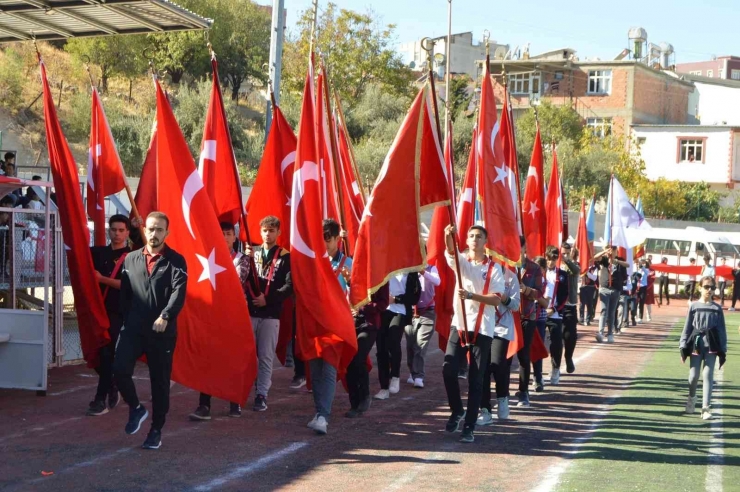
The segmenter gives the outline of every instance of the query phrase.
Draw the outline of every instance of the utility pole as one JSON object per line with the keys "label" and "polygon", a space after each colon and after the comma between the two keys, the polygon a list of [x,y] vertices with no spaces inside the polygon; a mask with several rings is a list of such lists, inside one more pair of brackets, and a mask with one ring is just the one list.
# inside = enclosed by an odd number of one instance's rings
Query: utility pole
{"label": "utility pole", "polygon": [[[277,105],[280,101],[280,86],[285,23],[284,0],[273,0],[271,38],[269,64],[269,78],[272,84],[272,89],[274,92],[274,100]],[[272,104],[268,93],[266,105],[266,112],[265,141],[270,130],[272,119]]]}

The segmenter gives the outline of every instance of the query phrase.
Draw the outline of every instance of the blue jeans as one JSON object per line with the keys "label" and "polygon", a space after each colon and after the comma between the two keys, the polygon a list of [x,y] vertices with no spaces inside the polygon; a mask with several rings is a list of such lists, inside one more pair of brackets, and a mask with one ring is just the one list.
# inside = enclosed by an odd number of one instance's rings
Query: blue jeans
{"label": "blue jeans", "polygon": [[316,409],[316,413],[323,417],[328,421],[335,393],[337,373],[336,368],[326,362],[322,359],[317,358],[310,361],[310,375],[312,387],[312,392]]}

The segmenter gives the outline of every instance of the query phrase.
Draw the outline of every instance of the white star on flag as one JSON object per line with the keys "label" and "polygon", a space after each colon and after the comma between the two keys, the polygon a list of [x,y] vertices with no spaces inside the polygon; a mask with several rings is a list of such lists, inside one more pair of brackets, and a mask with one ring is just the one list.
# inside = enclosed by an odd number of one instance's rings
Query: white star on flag
{"label": "white star on flag", "polygon": [[222,267],[216,263],[215,256],[215,248],[213,248],[208,258],[206,258],[200,255],[196,254],[197,259],[199,260],[203,268],[201,275],[198,280],[198,282],[209,280],[214,290],[216,289],[216,275],[225,271],[226,271],[226,268]]}
{"label": "white star on flag", "polygon": [[535,202],[530,202],[530,209],[528,213],[529,214],[534,218],[535,218],[535,214],[540,210],[537,206],[537,201],[533,201]]}
{"label": "white star on flag", "polygon": [[494,184],[500,181],[504,181],[504,180],[508,179],[508,171],[506,166],[502,165],[501,167],[495,167],[497,175],[496,179],[494,182]]}

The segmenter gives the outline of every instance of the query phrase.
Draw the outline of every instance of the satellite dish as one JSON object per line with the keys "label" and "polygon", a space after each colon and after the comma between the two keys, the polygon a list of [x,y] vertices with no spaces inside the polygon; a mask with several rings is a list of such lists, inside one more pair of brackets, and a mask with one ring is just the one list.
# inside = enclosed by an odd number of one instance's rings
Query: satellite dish
{"label": "satellite dish", "polygon": [[439,65],[445,64],[444,63],[446,59],[445,55],[441,53],[438,53],[434,55],[434,61]]}
{"label": "satellite dish", "polygon": [[412,69],[413,69],[417,66],[416,65],[415,61],[412,60],[409,64],[409,68]]}

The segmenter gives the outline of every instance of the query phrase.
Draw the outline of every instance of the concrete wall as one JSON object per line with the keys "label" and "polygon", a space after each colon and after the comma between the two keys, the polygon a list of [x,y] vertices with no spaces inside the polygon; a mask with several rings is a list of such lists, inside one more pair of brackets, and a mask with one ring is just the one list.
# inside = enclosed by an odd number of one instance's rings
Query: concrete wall
{"label": "concrete wall", "polygon": [[695,92],[689,95],[688,108],[688,113],[696,118],[696,121],[704,125],[736,125],[740,126],[740,88],[728,87],[721,85],[702,83],[698,81],[694,83],[696,88]]}

